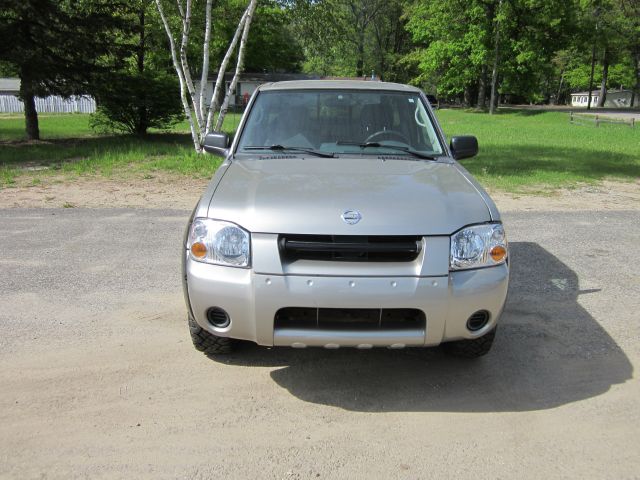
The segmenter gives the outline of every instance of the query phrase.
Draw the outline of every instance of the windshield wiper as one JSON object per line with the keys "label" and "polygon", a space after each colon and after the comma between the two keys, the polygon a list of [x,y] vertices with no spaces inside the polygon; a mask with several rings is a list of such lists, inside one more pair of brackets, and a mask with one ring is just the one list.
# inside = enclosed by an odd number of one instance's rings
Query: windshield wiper
{"label": "windshield wiper", "polygon": [[367,148],[385,148],[402,151],[419,158],[423,159],[432,160],[436,160],[435,156],[422,153],[407,147],[396,145],[392,145],[376,142],[367,142],[363,143],[344,141],[338,141],[335,145],[344,145],[357,146],[362,149]]}
{"label": "windshield wiper", "polygon": [[335,157],[335,153],[323,152],[319,151],[302,147],[289,146],[285,146],[278,144],[267,146],[249,146],[243,147],[243,150],[260,150],[283,151],[294,151],[306,153],[320,157],[329,158]]}

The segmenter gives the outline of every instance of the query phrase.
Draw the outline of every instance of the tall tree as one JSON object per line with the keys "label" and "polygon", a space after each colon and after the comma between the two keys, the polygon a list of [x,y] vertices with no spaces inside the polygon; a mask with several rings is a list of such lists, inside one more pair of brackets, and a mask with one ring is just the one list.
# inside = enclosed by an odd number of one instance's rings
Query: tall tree
{"label": "tall tree", "polygon": [[417,49],[406,57],[407,61],[416,63],[420,74],[411,81],[424,87],[436,84],[439,96],[463,96],[467,104],[473,104],[479,79],[485,80],[494,43],[493,27],[495,20],[497,2],[474,0],[467,2],[460,0],[432,0],[428,1],[416,1],[408,5],[405,14],[408,19],[407,28],[411,33]]}
{"label": "tall tree", "polygon": [[373,71],[377,77],[404,80],[400,63],[401,56],[408,53],[409,35],[404,31],[403,0],[324,0],[320,2],[315,0],[290,0],[294,17],[293,24],[297,35],[305,51],[306,62],[305,67],[307,71],[327,75],[350,76],[362,77],[367,76]]}
{"label": "tall tree", "polygon": [[[226,114],[230,99],[244,66],[244,57],[250,28],[258,0],[250,0],[239,21],[226,53],[220,64],[212,97],[207,100],[205,92],[208,82],[210,51],[212,36],[212,0],[206,0],[204,7],[204,16],[205,20],[199,85],[194,80],[189,55],[189,50],[192,27],[194,0],[176,1],[179,24],[177,29],[171,24],[175,15],[169,15],[163,0],[154,0],[168,38],[172,62],[180,84],[180,95],[185,115],[189,123],[195,150],[199,153],[203,152],[203,145],[206,134],[213,129],[219,130]],[[224,75],[237,46],[236,68],[232,80],[221,105],[218,103],[220,93],[224,85]],[[219,106],[219,112],[214,128],[213,117]]]}
{"label": "tall tree", "polygon": [[628,41],[627,46],[630,63],[633,67],[633,80],[631,85],[633,89],[631,101],[631,106],[637,106],[640,95],[640,0],[618,0],[618,5],[622,15],[622,33]]}
{"label": "tall tree", "polygon": [[[251,29],[251,38],[247,45],[245,64],[246,72],[285,72],[292,73],[300,71],[304,60],[301,45],[292,28],[293,16],[292,9],[280,4],[274,0],[262,0],[257,8],[256,13]],[[229,27],[235,27],[235,25],[229,23]]]}
{"label": "tall tree", "polygon": [[334,0],[320,2],[313,0],[292,0],[288,3],[293,13],[292,27],[295,34],[302,46],[305,59],[303,67],[305,71],[327,75],[355,75],[355,56],[349,47],[346,38],[347,25],[344,8],[335,8],[337,4]]}
{"label": "tall tree", "polygon": [[635,82],[633,52],[633,45],[639,44],[640,28],[640,0],[581,0],[577,3],[574,35],[566,39],[563,50],[568,55],[562,69],[564,84],[567,91],[587,90],[587,104],[590,109],[595,86],[599,89],[598,106],[604,106],[610,86],[633,88]]}
{"label": "tall tree", "polygon": [[120,33],[130,27],[118,13],[127,10],[127,2],[107,0],[76,1],[70,0],[0,0],[0,60],[12,66],[20,79],[20,96],[24,103],[26,132],[28,140],[38,140],[40,136],[35,100],[35,96],[60,95],[64,96],[87,93],[92,80],[97,72],[107,70],[120,62],[127,46],[119,43]]}
{"label": "tall tree", "polygon": [[490,104],[489,107],[489,113],[493,114],[497,105],[498,100],[497,95],[498,71],[500,59],[500,49],[501,29],[503,22],[501,22],[503,16],[502,7],[503,0],[499,0],[496,8],[497,12],[494,17],[493,34],[494,38],[493,57]]}
{"label": "tall tree", "polygon": [[544,79],[552,70],[549,66],[555,53],[571,31],[571,23],[573,2],[561,0],[417,0],[407,6],[406,15],[409,19],[407,25],[417,46],[416,51],[407,56],[407,60],[418,63],[420,74],[412,82],[422,84],[436,79],[439,93],[448,96],[464,96],[466,103],[471,104],[477,99],[479,107],[484,107],[488,73],[491,72],[492,106],[497,100],[499,93],[515,94],[531,101],[540,97],[545,84],[550,83]]}
{"label": "tall tree", "polygon": [[[634,47],[638,48],[638,40],[640,19],[640,0],[633,1],[607,0],[605,4],[605,10],[601,17],[602,31],[600,42],[602,46],[602,55],[601,59],[602,75],[598,107],[603,107],[606,100],[610,71],[620,63],[628,63],[627,61],[633,54]],[[635,86],[627,84],[627,86]]]}
{"label": "tall tree", "polygon": [[403,16],[403,3],[398,1],[389,1],[384,3],[382,9],[374,18],[372,22],[373,38],[373,43],[372,51],[375,68],[382,80],[403,82],[408,80],[402,61],[403,56],[410,52],[412,45],[409,32],[405,28],[406,20]]}
{"label": "tall tree", "polygon": [[135,28],[128,37],[123,34],[123,40],[131,44],[131,54],[121,69],[109,71],[98,77],[93,90],[98,104],[97,112],[91,118],[91,125],[98,130],[121,131],[143,135],[151,128],[165,129],[183,118],[182,106],[179,97],[179,86],[175,75],[170,75],[170,69],[164,59],[166,49],[161,25],[153,0],[134,0],[129,4],[132,10],[128,17]]}

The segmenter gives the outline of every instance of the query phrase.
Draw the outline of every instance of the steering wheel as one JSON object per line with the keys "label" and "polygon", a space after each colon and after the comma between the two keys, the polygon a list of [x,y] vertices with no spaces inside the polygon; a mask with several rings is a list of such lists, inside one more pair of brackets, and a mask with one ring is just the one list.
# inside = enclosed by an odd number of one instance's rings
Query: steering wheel
{"label": "steering wheel", "polygon": [[376,132],[375,132],[366,138],[364,143],[375,142],[386,139],[391,140],[395,139],[400,141],[405,144],[410,145],[409,139],[402,133],[398,131],[392,130],[381,130]]}

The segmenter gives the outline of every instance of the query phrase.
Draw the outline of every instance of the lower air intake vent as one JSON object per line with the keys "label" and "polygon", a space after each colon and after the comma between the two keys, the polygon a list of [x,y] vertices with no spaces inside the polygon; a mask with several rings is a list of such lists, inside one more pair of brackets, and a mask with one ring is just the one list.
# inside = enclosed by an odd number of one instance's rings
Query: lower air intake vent
{"label": "lower air intake vent", "polygon": [[347,308],[343,309],[327,308],[290,307],[279,309],[274,318],[274,328],[279,328],[341,330],[360,330],[364,331],[371,330],[396,330],[425,328],[426,322],[424,312],[417,309],[365,309]]}

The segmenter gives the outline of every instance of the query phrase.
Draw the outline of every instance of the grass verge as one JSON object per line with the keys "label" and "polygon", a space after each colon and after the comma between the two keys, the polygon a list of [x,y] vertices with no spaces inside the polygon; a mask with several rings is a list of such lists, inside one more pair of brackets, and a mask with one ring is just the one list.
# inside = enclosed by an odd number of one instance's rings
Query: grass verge
{"label": "grass verge", "polygon": [[[24,119],[19,116],[0,116],[0,187],[13,184],[18,176],[28,175],[33,177],[31,184],[37,184],[43,176],[61,173],[71,175],[96,174],[107,176],[162,171],[197,177],[207,177],[213,174],[221,162],[219,158],[208,155],[198,155],[194,151],[187,122],[176,125],[170,133],[153,132],[145,137],[130,135],[97,135],[89,128],[89,115],[75,114],[60,115],[45,115],[40,118],[41,142],[24,142]],[[231,133],[238,127],[239,115],[230,112],[226,117],[223,129]]]}
{"label": "grass verge", "polygon": [[[569,188],[584,183],[593,183],[604,179],[633,180],[640,178],[640,127],[632,128],[627,125],[603,124],[599,126],[569,124],[569,113],[530,111],[504,111],[492,116],[471,111],[444,109],[436,113],[448,137],[465,134],[477,135],[480,146],[479,156],[461,161],[483,184],[495,189],[513,192],[548,192],[562,187]],[[52,173],[62,173],[70,175],[96,174],[110,176],[162,171],[197,177],[210,177],[221,162],[216,156],[194,154],[187,122],[180,123],[169,133],[153,133],[144,138],[128,135],[95,135],[89,127],[87,114],[43,115],[39,121],[44,142],[24,143],[24,119],[20,116],[0,116],[0,187],[13,184],[18,176],[30,176],[34,185],[43,177]],[[240,116],[228,113],[223,129],[231,133],[236,130]]]}
{"label": "grass verge", "polygon": [[460,162],[483,184],[496,189],[514,192],[551,191],[561,187],[570,188],[582,183],[592,183],[606,179],[624,180],[628,181],[640,178],[640,128],[621,124],[581,125],[569,124],[569,113],[529,111],[508,111],[493,115],[461,110],[439,110],[437,115],[448,137],[456,135],[470,134],[478,137],[480,151],[479,156]]}

